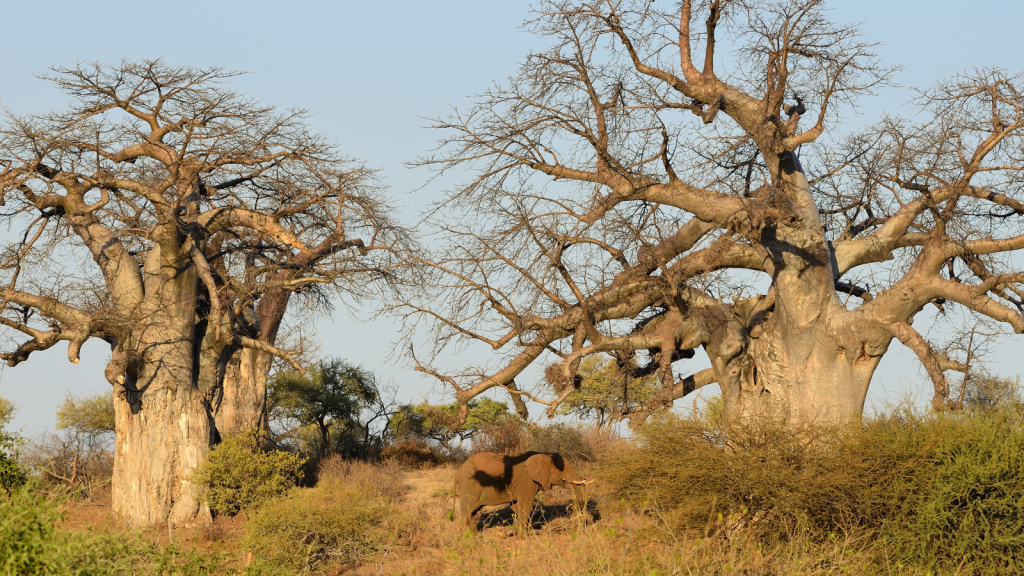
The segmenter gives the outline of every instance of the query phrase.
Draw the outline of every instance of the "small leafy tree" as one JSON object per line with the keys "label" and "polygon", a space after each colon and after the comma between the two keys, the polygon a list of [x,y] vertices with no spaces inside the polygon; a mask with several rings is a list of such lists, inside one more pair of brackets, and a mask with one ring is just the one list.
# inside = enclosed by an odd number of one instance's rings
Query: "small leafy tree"
{"label": "small leafy tree", "polygon": [[7,428],[17,410],[17,406],[10,400],[0,395],[0,486],[9,494],[15,489],[25,484],[27,479],[23,469],[18,465],[19,455],[19,450],[22,444],[22,439],[16,434],[8,431]]}
{"label": "small leafy tree", "polygon": [[341,359],[322,360],[303,375],[296,372],[281,372],[270,383],[268,389],[271,417],[280,421],[290,421],[298,423],[299,427],[315,427],[318,438],[317,453],[322,455],[332,447],[332,432],[337,440],[340,436],[362,435],[364,443],[369,439],[369,422],[362,419],[363,411],[381,404],[379,387],[376,376],[372,372]]}
{"label": "small leafy tree", "polygon": [[13,417],[17,410],[16,404],[12,401],[4,397],[0,396],[0,426],[5,426],[13,420]]}
{"label": "small leafy tree", "polygon": [[68,394],[56,412],[57,429],[73,429],[85,433],[98,435],[113,434],[115,430],[115,413],[112,393],[101,393],[79,396]]}
{"label": "small leafy tree", "polygon": [[400,406],[391,420],[389,427],[393,438],[399,438],[412,436],[434,441],[446,450],[450,457],[454,457],[461,449],[465,441],[470,439],[487,426],[505,422],[518,418],[509,411],[507,404],[486,398],[480,398],[469,402],[467,414],[464,423],[460,417],[459,404],[434,405],[426,403]]}
{"label": "small leafy tree", "polygon": [[257,431],[249,432],[229,437],[220,444],[213,447],[206,461],[196,469],[191,481],[206,488],[205,499],[211,510],[220,514],[233,515],[239,511],[248,512],[285,493],[302,479],[304,475],[302,468],[306,461],[306,457],[279,450],[264,450],[261,446],[261,437]]}
{"label": "small leafy tree", "polygon": [[46,479],[74,486],[90,487],[105,484],[111,477],[113,470],[113,458],[115,430],[115,418],[113,394],[100,392],[92,395],[66,395],[56,414],[57,428],[55,432],[45,432],[36,436],[27,443],[24,458],[26,464],[42,472]]}
{"label": "small leafy tree", "polygon": [[[578,370],[579,384],[575,390],[569,393],[558,407],[557,414],[574,415],[582,419],[596,419],[599,426],[604,426],[639,409],[650,399],[661,390],[660,381],[653,372],[639,376],[635,376],[636,366],[623,371],[614,359],[603,355],[593,355],[583,359]],[[543,379],[559,396],[566,391],[567,382],[561,376],[560,364],[550,364]]]}
{"label": "small leafy tree", "polygon": [[1002,377],[989,374],[983,374],[969,380],[965,390],[964,407],[969,412],[982,412],[1021,406],[1023,402],[1020,375],[1013,378]]}

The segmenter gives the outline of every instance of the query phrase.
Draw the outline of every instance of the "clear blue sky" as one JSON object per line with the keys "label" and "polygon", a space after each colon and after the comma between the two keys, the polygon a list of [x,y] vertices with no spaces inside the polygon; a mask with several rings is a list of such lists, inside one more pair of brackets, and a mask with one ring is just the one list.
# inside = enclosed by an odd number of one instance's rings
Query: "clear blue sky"
{"label": "clear blue sky", "polygon": [[[427,173],[402,167],[402,162],[430,149],[438,135],[422,128],[426,118],[467,102],[467,97],[514,73],[519,60],[542,41],[519,29],[530,5],[518,1],[264,2],[184,1],[169,4],[150,2],[7,2],[0,12],[9,32],[0,61],[0,103],[17,113],[43,111],[64,106],[64,96],[33,76],[52,66],[83,60],[115,61],[124,58],[165,57],[170,64],[217,65],[252,73],[236,80],[233,87],[267,103],[311,110],[313,128],[338,141],[345,152],[380,168],[410,222],[417,209],[438,196],[436,187],[413,192],[424,184]],[[897,80],[904,86],[923,86],[974,65],[998,65],[1014,71],[1023,70],[1024,38],[1018,31],[1024,8],[1008,0],[968,3],[947,1],[851,0],[833,3],[836,21],[861,23],[866,39],[885,43],[877,49],[885,63],[905,66]],[[29,362],[0,373],[0,393],[22,406],[15,424],[31,434],[53,424],[53,411],[67,390],[76,393],[110,390],[101,373],[110,348],[100,341],[86,345],[81,365],[70,365],[62,348],[34,354]],[[357,322],[340,309],[336,318],[318,323],[323,354],[343,356],[359,362],[403,386],[403,397],[441,399],[440,390],[408,369],[384,363],[396,331],[387,321],[370,325]],[[912,356],[895,342],[879,369],[871,398],[906,389],[918,394],[925,389]],[[883,112],[905,111],[910,92],[892,88],[863,106],[858,123],[871,121]],[[1002,372],[1024,372],[1019,352],[1024,341],[1018,340],[999,347],[1003,358],[995,367]]]}

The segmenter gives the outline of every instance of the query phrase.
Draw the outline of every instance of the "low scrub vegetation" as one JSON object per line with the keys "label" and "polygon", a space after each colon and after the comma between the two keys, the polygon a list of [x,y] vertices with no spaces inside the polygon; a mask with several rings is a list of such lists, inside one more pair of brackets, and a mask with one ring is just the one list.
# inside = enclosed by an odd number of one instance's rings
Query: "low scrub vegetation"
{"label": "low scrub vegetation", "polygon": [[260,510],[247,525],[245,544],[259,559],[271,564],[303,571],[311,571],[327,566],[350,565],[375,552],[391,549],[397,542],[405,523],[396,503],[402,492],[402,471],[397,465],[375,466],[360,462],[346,462],[335,458],[322,462],[316,488],[296,488],[287,496]]}
{"label": "low scrub vegetation", "polygon": [[[541,495],[532,521],[535,531],[518,538],[501,538],[511,515],[499,510],[488,511],[483,538],[467,538],[451,519],[451,482],[458,462],[439,462],[442,453],[422,440],[405,439],[431,454],[430,459],[359,461],[328,454],[304,465],[301,455],[268,449],[254,433],[230,438],[213,451],[200,477],[208,483],[211,506],[225,514],[245,508],[248,517],[216,518],[217,547],[204,551],[154,541],[153,535],[70,532],[62,527],[62,511],[83,503],[27,474],[29,484],[0,495],[1,574],[175,574],[197,576],[217,574],[276,575],[325,574],[686,574],[759,575],[806,574],[979,575],[1021,573],[1024,563],[1024,406],[1012,380],[990,394],[972,393],[961,414],[895,409],[852,427],[805,427],[797,431],[766,415],[740,424],[725,422],[717,402],[690,416],[666,415],[653,419],[631,438],[617,437],[607,426],[525,425],[512,418],[480,429],[474,439],[474,450],[517,451],[538,450],[564,453],[585,475],[596,479],[586,511],[571,506],[571,494],[557,490]],[[297,484],[303,468],[309,469],[308,487]]]}
{"label": "low scrub vegetation", "polygon": [[109,533],[75,532],[59,527],[66,516],[67,497],[46,491],[39,482],[30,482],[0,498],[0,568],[1,576],[134,576],[138,575],[169,576],[283,576],[287,572],[258,562],[247,567],[239,565],[228,554],[201,552],[194,548],[185,549],[172,545],[161,545],[139,533],[113,534]]}
{"label": "low scrub vegetation", "polygon": [[23,487],[13,491],[6,498],[0,498],[0,543],[0,573],[44,575],[55,574],[98,574],[98,559],[89,554],[90,549],[84,536],[59,534],[55,526],[61,517],[57,503],[47,498],[44,494]]}
{"label": "low scrub vegetation", "polygon": [[808,428],[794,433],[769,417],[739,426],[728,426],[712,414],[691,418],[665,417],[641,429],[636,444],[623,444],[600,463],[601,476],[611,489],[612,500],[658,520],[659,528],[668,534],[750,540],[765,549],[787,549],[793,546],[831,546],[837,538],[852,538],[878,571],[893,566],[916,567],[941,573],[1002,574],[1024,572],[1024,503],[1019,496],[1024,487],[1024,405],[1014,403],[997,409],[973,410],[963,414],[925,414],[902,409],[852,428]]}

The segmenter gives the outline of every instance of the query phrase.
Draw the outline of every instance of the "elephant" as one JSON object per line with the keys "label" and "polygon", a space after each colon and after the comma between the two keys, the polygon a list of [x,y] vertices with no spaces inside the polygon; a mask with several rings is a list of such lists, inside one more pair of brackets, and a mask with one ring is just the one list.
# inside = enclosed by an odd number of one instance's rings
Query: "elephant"
{"label": "elephant", "polygon": [[454,483],[454,496],[460,500],[460,519],[469,529],[472,534],[478,534],[477,523],[473,520],[475,512],[481,507],[511,503],[515,518],[515,532],[523,532],[528,526],[537,490],[548,490],[554,485],[572,486],[578,499],[585,502],[585,486],[589,481],[581,480],[567,461],[558,454],[530,452],[512,456],[504,456],[489,451],[472,455],[458,470]]}

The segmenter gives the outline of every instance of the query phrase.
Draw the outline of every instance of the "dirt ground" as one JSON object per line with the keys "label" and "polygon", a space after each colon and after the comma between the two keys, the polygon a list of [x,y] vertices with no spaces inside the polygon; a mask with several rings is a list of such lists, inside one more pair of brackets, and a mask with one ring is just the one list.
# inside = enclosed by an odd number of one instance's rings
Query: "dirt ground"
{"label": "dirt ground", "polygon": [[[403,501],[415,524],[410,544],[385,553],[343,573],[352,575],[403,574],[524,574],[514,567],[538,550],[552,551],[570,547],[575,539],[575,529],[591,525],[601,517],[592,503],[585,514],[574,513],[570,505],[573,495],[569,489],[557,488],[539,495],[533,518],[533,531],[527,535],[509,537],[507,533],[514,522],[509,506],[486,507],[477,518],[482,528],[481,535],[474,537],[463,533],[462,526],[454,520],[452,484],[456,469],[453,465],[409,472],[405,481],[407,490]],[[569,571],[543,569],[535,574],[561,573],[573,574]]]}

